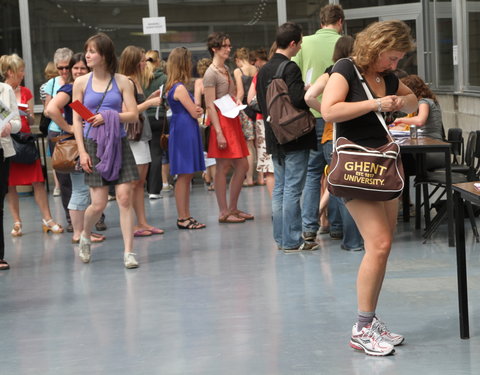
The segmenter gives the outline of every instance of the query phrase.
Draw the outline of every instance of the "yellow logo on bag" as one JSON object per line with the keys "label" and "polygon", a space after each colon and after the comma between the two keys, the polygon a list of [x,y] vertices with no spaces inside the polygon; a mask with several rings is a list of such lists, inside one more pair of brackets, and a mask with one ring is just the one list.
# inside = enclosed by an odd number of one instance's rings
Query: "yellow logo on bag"
{"label": "yellow logo on bag", "polygon": [[371,162],[366,161],[358,162],[351,161],[345,163],[344,166],[345,171],[355,172],[351,174],[345,173],[344,176],[344,181],[350,181],[355,182],[366,185],[384,185],[385,180],[378,177],[382,176],[387,169],[387,167]]}

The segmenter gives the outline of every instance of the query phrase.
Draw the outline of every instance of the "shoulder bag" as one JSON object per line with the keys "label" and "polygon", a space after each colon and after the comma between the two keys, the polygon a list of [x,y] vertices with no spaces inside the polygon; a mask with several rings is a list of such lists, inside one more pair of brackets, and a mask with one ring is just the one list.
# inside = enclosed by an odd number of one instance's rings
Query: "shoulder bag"
{"label": "shoulder bag", "polygon": [[[51,139],[55,144],[54,150],[52,156],[52,168],[58,172],[65,173],[70,173],[76,171],[82,171],[82,169],[79,165],[79,155],[78,146],[73,134],[63,134]],[[95,113],[97,113],[103,102],[107,92],[113,79],[113,75],[109,83],[98,106],[97,107]],[[87,137],[92,127],[90,126],[87,132],[86,137]]]}
{"label": "shoulder bag", "polygon": [[[45,136],[49,135],[48,134],[48,129],[51,122],[51,119],[44,114],[44,111],[42,111],[40,119],[39,128],[40,132]],[[55,87],[55,80],[56,78],[55,77],[52,85],[52,89],[50,94],[53,99],[54,85]]]}
{"label": "shoulder bag", "polygon": [[[336,138],[336,124],[334,124],[334,147],[330,169],[327,179],[329,192],[338,197],[350,199],[357,199],[377,201],[385,201],[393,199],[400,195],[404,187],[404,174],[400,154],[400,147],[392,138],[382,116],[379,112],[375,112],[387,134],[388,143],[378,148],[372,148],[361,146],[344,137]],[[374,99],[358,69],[353,65],[369,100]]]}
{"label": "shoulder bag", "polygon": [[[138,118],[138,120],[132,123],[124,123],[124,128],[126,132],[128,141],[139,141],[141,138],[144,126],[145,116],[141,113],[139,113]],[[138,92],[136,85],[134,81],[130,79],[132,82],[134,86],[134,92],[135,98],[137,98]]]}
{"label": "shoulder bag", "polygon": [[11,157],[11,161],[21,164],[31,164],[35,162],[40,157],[38,149],[36,143],[36,138],[34,134],[28,133],[18,133],[14,134],[10,134],[16,154]]}
{"label": "shoulder bag", "polygon": [[169,136],[166,132],[167,116],[165,112],[162,130],[162,133],[160,137],[160,145],[163,150],[166,151],[168,150]]}

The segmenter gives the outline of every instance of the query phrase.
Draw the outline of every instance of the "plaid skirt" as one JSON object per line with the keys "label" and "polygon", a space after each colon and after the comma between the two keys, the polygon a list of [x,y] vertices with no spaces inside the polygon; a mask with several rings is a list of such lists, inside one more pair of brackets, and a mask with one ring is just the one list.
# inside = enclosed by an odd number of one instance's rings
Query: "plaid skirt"
{"label": "plaid skirt", "polygon": [[[93,168],[93,173],[85,173],[85,183],[91,187],[99,187],[103,186],[116,185],[137,180],[139,179],[138,169],[128,141],[126,137],[122,137],[122,165],[120,170],[119,179],[112,181],[106,181],[94,167]],[[85,147],[87,152],[91,158],[93,167],[101,161],[96,155],[97,149],[97,143],[91,139],[85,139]]]}

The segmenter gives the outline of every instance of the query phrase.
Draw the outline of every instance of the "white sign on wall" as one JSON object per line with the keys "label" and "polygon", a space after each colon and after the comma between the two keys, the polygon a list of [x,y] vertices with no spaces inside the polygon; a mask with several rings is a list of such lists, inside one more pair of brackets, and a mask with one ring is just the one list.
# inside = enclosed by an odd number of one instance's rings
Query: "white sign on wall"
{"label": "white sign on wall", "polygon": [[143,26],[143,33],[146,34],[162,34],[166,33],[166,21],[165,17],[148,17],[146,18],[142,18]]}

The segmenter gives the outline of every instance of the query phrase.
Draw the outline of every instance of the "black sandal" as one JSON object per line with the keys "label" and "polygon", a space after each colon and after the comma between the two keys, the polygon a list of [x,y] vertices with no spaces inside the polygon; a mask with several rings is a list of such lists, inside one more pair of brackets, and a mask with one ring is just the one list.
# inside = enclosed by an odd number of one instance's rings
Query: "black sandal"
{"label": "black sandal", "polygon": [[4,260],[2,260],[4,259],[0,260],[0,271],[2,270],[6,270],[10,269],[10,267],[8,263]]}
{"label": "black sandal", "polygon": [[205,228],[207,226],[204,224],[200,223],[192,217],[188,217],[190,218],[182,219],[177,219],[177,225],[178,229],[192,230]]}

